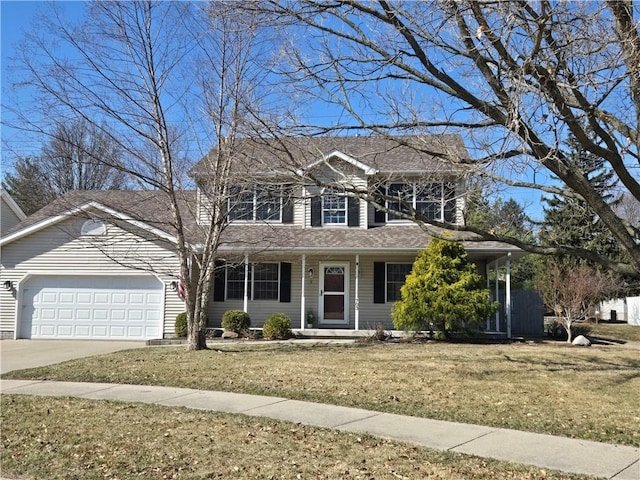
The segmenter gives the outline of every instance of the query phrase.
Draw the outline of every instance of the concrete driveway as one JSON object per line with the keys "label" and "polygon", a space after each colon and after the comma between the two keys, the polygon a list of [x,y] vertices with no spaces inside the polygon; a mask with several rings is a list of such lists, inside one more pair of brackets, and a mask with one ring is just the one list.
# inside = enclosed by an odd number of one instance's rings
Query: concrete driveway
{"label": "concrete driveway", "polygon": [[10,371],[49,365],[73,359],[114,352],[128,349],[145,347],[145,342],[135,341],[100,341],[78,340],[0,340],[0,373],[4,374]]}

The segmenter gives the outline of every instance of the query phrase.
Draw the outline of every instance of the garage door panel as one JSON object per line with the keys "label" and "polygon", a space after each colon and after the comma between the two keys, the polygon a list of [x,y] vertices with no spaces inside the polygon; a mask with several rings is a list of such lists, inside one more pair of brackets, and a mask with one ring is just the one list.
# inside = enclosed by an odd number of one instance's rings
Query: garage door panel
{"label": "garage door panel", "polygon": [[21,338],[65,338],[142,339],[160,338],[162,334],[162,312],[163,288],[161,283],[153,277],[35,277],[25,284],[21,323]]}
{"label": "garage door panel", "polygon": [[37,300],[37,305],[53,305],[57,304],[58,296],[56,292],[44,292],[39,296]]}
{"label": "garage door panel", "polygon": [[108,292],[100,293],[96,292],[94,295],[94,304],[101,304],[106,305],[110,304],[110,295]]}
{"label": "garage door panel", "polygon": [[91,330],[91,336],[95,338],[107,338],[108,330],[106,326],[93,326]]}

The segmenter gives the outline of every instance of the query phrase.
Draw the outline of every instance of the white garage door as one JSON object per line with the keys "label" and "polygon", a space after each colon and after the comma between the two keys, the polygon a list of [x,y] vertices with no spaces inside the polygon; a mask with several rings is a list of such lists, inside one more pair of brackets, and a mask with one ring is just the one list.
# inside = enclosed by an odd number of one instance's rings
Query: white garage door
{"label": "white garage door", "polygon": [[162,337],[162,283],[152,276],[136,277],[121,276],[117,277],[78,277],[36,277],[29,280],[23,290],[20,338],[61,339],[122,339],[143,340]]}

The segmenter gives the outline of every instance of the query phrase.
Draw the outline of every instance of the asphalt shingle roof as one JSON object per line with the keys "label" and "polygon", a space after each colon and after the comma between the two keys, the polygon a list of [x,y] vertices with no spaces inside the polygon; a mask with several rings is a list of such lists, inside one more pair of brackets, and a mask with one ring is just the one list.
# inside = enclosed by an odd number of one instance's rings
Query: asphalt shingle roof
{"label": "asphalt shingle roof", "polygon": [[[303,169],[324,156],[337,151],[349,156],[377,170],[382,174],[393,173],[439,172],[443,173],[462,172],[462,167],[453,165],[448,159],[468,159],[469,156],[461,136],[456,134],[445,134],[441,135],[411,136],[357,136],[289,138],[273,140],[243,139],[237,141],[236,158],[234,165],[236,172],[250,174],[271,174],[275,172],[286,173],[299,169]],[[208,156],[206,156],[191,169],[190,174],[196,178],[206,178],[211,170],[208,165]]]}
{"label": "asphalt shingle roof", "polygon": [[[232,224],[224,230],[219,251],[223,253],[256,253],[268,251],[284,253],[288,252],[319,251],[332,252],[401,251],[419,251],[429,243],[430,235],[414,224],[381,226],[372,228],[329,228],[325,227],[305,228],[300,226],[262,223],[248,224]],[[11,230],[8,234],[27,228],[47,219],[69,211],[93,201],[172,235],[177,233],[166,195],[158,191],[115,191],[73,191],[67,193],[39,211],[28,217]],[[178,194],[187,240],[196,245],[203,242],[202,228],[196,223],[196,191],[183,191]],[[464,242],[469,254],[501,255],[505,252],[520,252],[518,248],[499,242]]]}

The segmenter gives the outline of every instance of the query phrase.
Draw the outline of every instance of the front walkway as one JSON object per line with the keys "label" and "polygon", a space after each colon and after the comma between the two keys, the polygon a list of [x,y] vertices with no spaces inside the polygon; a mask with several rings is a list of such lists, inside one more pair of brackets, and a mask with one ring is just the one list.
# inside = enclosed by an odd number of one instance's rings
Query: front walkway
{"label": "front walkway", "polygon": [[568,472],[577,473],[618,480],[640,480],[640,449],[632,447],[490,427],[449,422],[383,413],[367,410],[255,395],[165,387],[112,384],[16,380],[0,380],[0,392],[7,394],[20,394],[50,396],[67,396],[99,400],[117,400],[129,402],[139,402],[265,417],[316,426],[369,434],[412,443],[431,448],[474,455]]}

